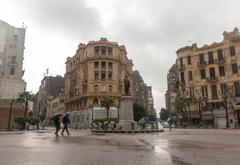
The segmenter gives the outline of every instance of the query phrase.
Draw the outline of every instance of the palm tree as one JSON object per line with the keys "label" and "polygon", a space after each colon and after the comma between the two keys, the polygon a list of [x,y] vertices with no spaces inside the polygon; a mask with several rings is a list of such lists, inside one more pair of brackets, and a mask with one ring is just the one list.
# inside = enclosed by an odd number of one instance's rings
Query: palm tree
{"label": "palm tree", "polygon": [[25,117],[27,116],[28,104],[29,101],[35,101],[36,99],[35,93],[34,95],[31,90],[29,93],[29,91],[25,91],[21,93],[19,93],[19,96],[16,100],[16,102],[23,103],[25,104],[24,118]]}
{"label": "palm tree", "polygon": [[202,124],[202,107],[201,106],[204,101],[204,99],[201,95],[200,97],[196,97],[196,100],[198,104],[199,118],[199,123],[201,127]]}
{"label": "palm tree", "polygon": [[101,106],[106,108],[107,112],[107,118],[109,118],[109,110],[111,105],[112,107],[113,103],[114,103],[112,98],[108,96],[106,96],[102,98],[101,101]]}
{"label": "palm tree", "polygon": [[186,111],[187,100],[186,97],[178,96],[175,98],[176,107],[180,108],[182,115],[183,120],[185,116],[184,114],[184,111]]}

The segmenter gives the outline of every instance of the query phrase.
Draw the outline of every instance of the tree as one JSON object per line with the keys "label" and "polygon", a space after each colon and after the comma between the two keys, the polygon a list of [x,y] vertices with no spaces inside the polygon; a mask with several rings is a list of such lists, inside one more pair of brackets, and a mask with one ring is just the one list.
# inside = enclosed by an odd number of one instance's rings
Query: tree
{"label": "tree", "polygon": [[101,106],[106,108],[107,112],[107,118],[109,118],[109,110],[110,108],[114,103],[112,98],[108,96],[104,96],[101,100]]}
{"label": "tree", "polygon": [[182,118],[185,119],[185,115],[186,111],[187,100],[186,97],[178,96],[175,98],[176,107],[178,107],[181,111],[182,114]]}
{"label": "tree", "polygon": [[199,124],[202,125],[202,109],[201,105],[203,104],[204,100],[205,99],[201,96],[199,97],[197,97],[195,98],[197,103],[198,103],[199,119]]}
{"label": "tree", "polygon": [[139,121],[141,118],[146,116],[146,112],[144,108],[142,106],[135,103],[133,105],[134,121]]}
{"label": "tree", "polygon": [[169,115],[169,110],[164,109],[166,108],[161,108],[159,115],[160,115],[160,119],[164,121],[166,121],[168,119]]}
{"label": "tree", "polygon": [[21,93],[19,93],[19,96],[16,100],[16,102],[20,103],[24,103],[25,105],[24,117],[28,116],[27,115],[28,105],[29,101],[33,101],[33,103],[36,99],[36,96],[31,92],[33,91],[28,92],[30,91],[25,91]]}

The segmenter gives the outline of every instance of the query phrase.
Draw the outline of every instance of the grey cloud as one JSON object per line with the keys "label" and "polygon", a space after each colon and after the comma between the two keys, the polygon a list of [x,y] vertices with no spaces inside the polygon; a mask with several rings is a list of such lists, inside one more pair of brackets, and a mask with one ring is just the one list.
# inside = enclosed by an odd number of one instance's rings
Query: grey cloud
{"label": "grey cloud", "polygon": [[71,37],[77,39],[75,38],[87,39],[95,37],[96,34],[101,33],[102,27],[100,21],[99,14],[97,10],[93,8],[87,7],[83,0],[73,0],[69,1],[61,0],[52,0],[48,1],[40,0],[31,1],[33,0],[28,0],[23,2],[19,2],[19,5],[23,7],[23,9],[28,9],[26,13],[27,16],[34,20],[36,24],[42,28],[48,29],[50,31],[55,32],[57,31],[61,33],[65,36]]}

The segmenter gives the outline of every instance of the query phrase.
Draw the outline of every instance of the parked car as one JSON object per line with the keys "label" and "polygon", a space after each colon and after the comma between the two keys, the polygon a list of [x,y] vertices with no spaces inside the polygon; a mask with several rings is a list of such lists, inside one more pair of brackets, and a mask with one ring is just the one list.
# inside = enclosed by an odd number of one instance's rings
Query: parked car
{"label": "parked car", "polygon": [[[164,122],[163,124],[163,128],[169,128],[169,126],[168,122]],[[170,126],[173,128],[175,128],[175,125],[173,124]]]}

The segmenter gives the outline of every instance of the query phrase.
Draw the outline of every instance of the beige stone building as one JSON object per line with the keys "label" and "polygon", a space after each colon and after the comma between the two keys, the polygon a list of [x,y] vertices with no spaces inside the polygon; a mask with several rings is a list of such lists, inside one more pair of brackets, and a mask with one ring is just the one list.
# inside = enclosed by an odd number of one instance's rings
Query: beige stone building
{"label": "beige stone building", "polygon": [[[100,103],[102,96],[110,96],[113,98],[115,107],[119,107],[119,101],[123,93],[123,80],[126,75],[132,84],[132,69],[133,65],[132,60],[128,59],[126,50],[125,46],[119,46],[118,43],[109,41],[105,38],[102,38],[98,41],[90,41],[86,44],[80,43],[77,50],[75,55],[72,57],[68,57],[66,62],[65,85],[65,101],[66,111],[76,111],[89,109],[92,107],[100,107],[101,103]],[[132,87],[130,87],[130,93],[132,93]]]}
{"label": "beige stone building", "polygon": [[[191,119],[193,123],[197,123],[200,117],[204,120],[205,124],[211,124],[216,127],[226,127],[226,110],[228,113],[230,127],[240,123],[240,47],[240,36],[239,31],[236,27],[232,32],[223,32],[223,41],[219,42],[215,42],[209,45],[206,45],[199,47],[195,44],[181,48],[177,52],[177,70],[180,83],[180,95],[185,97],[190,100],[189,106],[187,108],[187,116]],[[196,100],[201,97],[205,99],[200,103]],[[179,117],[182,117],[179,112]]]}
{"label": "beige stone building", "polygon": [[12,26],[5,22],[0,20],[0,99],[8,99],[17,98],[19,93],[25,91],[26,86],[26,82],[22,79],[24,72],[22,69],[23,63],[24,48],[25,37],[25,33],[26,29],[24,28],[17,28]]}

